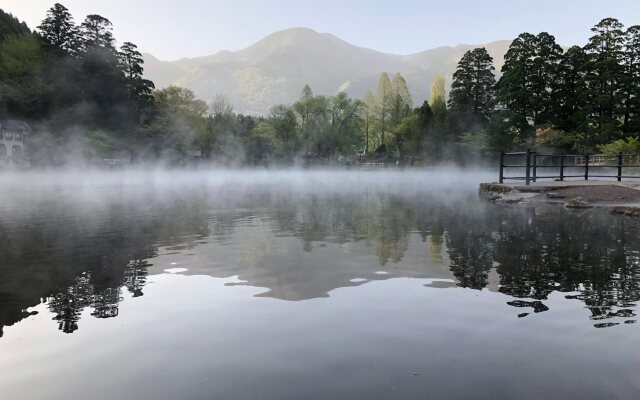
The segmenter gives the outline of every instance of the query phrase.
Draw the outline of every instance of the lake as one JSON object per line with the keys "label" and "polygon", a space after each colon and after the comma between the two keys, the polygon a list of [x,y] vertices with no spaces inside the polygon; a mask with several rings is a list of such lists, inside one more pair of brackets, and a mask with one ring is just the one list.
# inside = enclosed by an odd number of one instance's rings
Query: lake
{"label": "lake", "polygon": [[634,219],[609,215],[605,210],[571,211],[555,206],[494,205],[478,198],[478,183],[496,179],[494,172],[443,169],[424,171],[163,171],[35,173],[0,176],[0,391],[2,399],[633,399],[640,393],[640,329],[635,316],[640,293],[640,224]]}

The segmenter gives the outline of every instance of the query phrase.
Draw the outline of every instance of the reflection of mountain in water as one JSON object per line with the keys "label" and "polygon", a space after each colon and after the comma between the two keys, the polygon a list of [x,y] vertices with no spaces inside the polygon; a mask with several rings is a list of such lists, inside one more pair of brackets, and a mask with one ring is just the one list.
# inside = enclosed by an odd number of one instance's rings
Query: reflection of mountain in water
{"label": "reflection of mountain in water", "polygon": [[204,274],[216,277],[237,276],[248,285],[267,288],[261,295],[286,300],[301,300],[327,296],[336,288],[362,285],[369,281],[401,277],[436,279],[428,287],[460,287],[498,291],[510,297],[506,304],[518,308],[519,316],[549,310],[545,302],[551,292],[567,292],[566,298],[584,302],[598,327],[633,321],[635,304],[640,296],[639,227],[632,221],[596,211],[576,215],[561,209],[503,209],[479,203],[475,198],[460,198],[447,203],[421,192],[403,196],[377,192],[361,194],[334,194],[295,196],[254,193],[231,204],[221,202],[214,197],[185,193],[155,200],[146,196],[123,205],[117,201],[99,209],[79,209],[72,203],[60,202],[14,219],[3,218],[0,223],[0,274],[0,327],[13,324],[30,315],[25,310],[45,300],[63,332],[75,332],[82,311],[88,307],[95,318],[116,317],[125,291],[133,297],[141,296],[148,274],[160,273],[171,263],[188,269],[187,274]]}

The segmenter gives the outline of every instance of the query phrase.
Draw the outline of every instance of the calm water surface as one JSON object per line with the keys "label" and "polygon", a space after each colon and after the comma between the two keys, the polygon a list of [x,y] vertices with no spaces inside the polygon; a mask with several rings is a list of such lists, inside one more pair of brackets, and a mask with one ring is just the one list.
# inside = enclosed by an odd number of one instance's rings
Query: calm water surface
{"label": "calm water surface", "polygon": [[640,397],[640,330],[635,317],[640,293],[640,223],[631,219],[611,216],[599,209],[573,213],[558,207],[504,207],[480,201],[476,184],[494,177],[471,171],[391,172],[229,172],[44,175],[0,176],[0,398],[7,399],[634,399]]}

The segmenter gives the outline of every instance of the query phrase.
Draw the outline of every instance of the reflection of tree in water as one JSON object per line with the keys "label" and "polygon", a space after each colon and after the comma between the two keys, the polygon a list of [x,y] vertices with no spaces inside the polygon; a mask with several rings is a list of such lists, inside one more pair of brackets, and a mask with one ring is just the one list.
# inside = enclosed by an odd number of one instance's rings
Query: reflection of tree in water
{"label": "reflection of tree in water", "polygon": [[119,304],[122,300],[122,290],[123,286],[135,298],[143,295],[142,288],[146,283],[147,269],[152,265],[145,260],[131,260],[122,271],[122,276],[112,277],[107,280],[103,279],[101,285],[96,285],[93,272],[86,272],[74,279],[73,283],[64,290],[51,296],[48,301],[48,308],[55,315],[54,319],[58,321],[59,329],[66,333],[71,333],[78,329],[78,322],[84,308],[93,308],[91,315],[97,318],[106,318],[117,317],[119,310]]}
{"label": "reflection of tree in water", "polygon": [[[425,267],[406,261],[405,254],[413,237],[421,238],[432,262],[441,264],[447,254],[450,270],[460,287],[479,289],[493,287],[511,298],[506,304],[525,311],[548,311],[547,298],[553,292],[566,292],[567,298],[583,301],[598,326],[609,326],[611,318],[622,318],[629,323],[635,315],[633,309],[640,296],[640,227],[630,219],[614,217],[598,210],[575,215],[562,209],[502,208],[463,198],[446,201],[430,198],[428,194],[412,195],[371,192],[355,194],[255,195],[238,201],[231,212],[222,204],[210,204],[211,199],[189,199],[155,209],[153,203],[134,210],[111,208],[105,215],[66,219],[67,223],[50,225],[64,216],[64,210],[51,210],[52,214],[39,219],[50,224],[28,230],[0,226],[0,256],[7,264],[0,267],[4,279],[0,281],[0,326],[10,325],[29,315],[24,311],[44,298],[63,332],[72,332],[77,329],[80,316],[87,309],[97,318],[115,317],[126,290],[134,297],[142,296],[151,258],[157,256],[159,247],[177,251],[194,247],[207,237],[223,245],[234,239],[234,230],[240,223],[262,221],[267,227],[266,240],[272,235],[299,238],[303,250],[309,252],[328,243],[338,244],[361,242],[369,246],[381,265],[394,264],[390,276],[428,277]],[[336,270],[341,267],[292,272],[289,266],[264,265],[252,272],[237,270],[238,266],[231,265],[225,275],[246,275],[250,284],[263,284],[273,290],[297,288],[295,279],[316,278],[319,285],[307,285],[312,296],[326,295],[332,289],[347,285],[368,267],[354,267],[353,272]],[[295,293],[301,300],[307,293]],[[386,279],[382,275],[369,279]]]}
{"label": "reflection of tree in water", "polygon": [[[79,214],[73,209],[74,205],[52,209],[43,208],[37,222],[45,221],[43,226],[33,226],[28,231],[18,226],[0,225],[0,241],[0,258],[7,262],[0,267],[4,279],[0,280],[0,299],[6,298],[10,301],[0,303],[0,337],[2,333],[1,327],[13,324],[28,316],[25,310],[38,304],[44,299],[63,333],[71,333],[78,329],[78,322],[84,309],[91,308],[91,315],[97,318],[109,318],[117,316],[124,289],[134,297],[142,296],[150,265],[148,260],[158,255],[158,247],[176,242],[189,243],[209,236],[208,223],[201,204],[190,204],[186,207],[176,207],[177,212],[168,212],[165,205],[157,206],[151,202],[139,204],[140,210],[113,206],[104,214]],[[58,220],[65,220],[63,224],[54,223]]]}
{"label": "reflection of tree in water", "polygon": [[381,265],[385,265],[390,259],[396,263],[401,260],[407,248],[410,230],[414,222],[414,212],[401,198],[387,194],[369,194],[353,196],[322,196],[312,195],[302,201],[280,203],[275,214],[276,233],[296,236],[301,239],[304,251],[312,251],[314,242],[323,243],[342,243],[365,240],[374,248]]}
{"label": "reflection of tree in water", "polygon": [[[495,209],[485,214],[482,221],[471,220],[466,223],[449,222],[447,235],[453,273],[463,287],[482,288],[487,284],[482,280],[495,262],[500,278],[500,292],[518,299],[507,303],[512,306],[530,308],[536,313],[548,310],[544,302],[552,292],[579,292],[565,297],[583,301],[592,314],[591,318],[597,320],[618,317],[627,318],[636,316],[631,309],[640,298],[640,262],[638,254],[640,247],[640,229],[635,221],[625,218],[613,217],[601,210],[577,214],[557,208],[536,209]],[[595,326],[611,326],[610,322]]]}

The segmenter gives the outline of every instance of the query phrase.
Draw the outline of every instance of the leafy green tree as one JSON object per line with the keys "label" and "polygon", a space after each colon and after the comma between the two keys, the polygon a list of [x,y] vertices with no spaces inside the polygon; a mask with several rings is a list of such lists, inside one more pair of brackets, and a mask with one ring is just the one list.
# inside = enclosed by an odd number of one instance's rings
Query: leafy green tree
{"label": "leafy green tree", "polygon": [[393,108],[393,88],[387,72],[382,72],[378,81],[376,93],[376,118],[378,122],[379,136],[378,142],[381,147],[385,140],[385,135],[390,128],[391,115]]}
{"label": "leafy green tree", "polygon": [[292,160],[300,147],[301,143],[297,134],[298,128],[297,119],[295,113],[292,108],[284,105],[277,105],[272,108],[270,112],[269,119],[270,124],[273,130],[273,135],[276,141],[276,151],[277,155],[287,160]]}
{"label": "leafy green tree", "polygon": [[72,16],[67,8],[61,4],[57,3],[47,11],[47,15],[38,28],[39,35],[49,44],[68,53],[74,53],[78,50],[79,40],[79,29],[75,24]]}
{"label": "leafy green tree", "polygon": [[367,91],[362,99],[362,104],[360,110],[360,115],[363,122],[363,134],[364,150],[365,154],[368,154],[370,149],[375,149],[381,144],[377,142],[377,135],[372,134],[376,131],[375,124],[376,126],[376,99],[371,91]]}
{"label": "leafy green tree", "polygon": [[0,43],[0,114],[7,114],[17,116],[34,117],[42,115],[43,99],[44,83],[42,79],[42,73],[44,58],[37,39],[31,35],[11,36]]}
{"label": "leafy green tree", "polygon": [[432,161],[437,162],[442,161],[451,145],[455,142],[456,136],[456,132],[452,132],[447,123],[448,113],[445,97],[446,97],[444,77],[440,74],[436,74],[433,79],[431,90],[431,98],[429,105],[432,116],[429,123],[428,134],[424,143],[424,155]]}
{"label": "leafy green tree", "polygon": [[488,139],[488,147],[494,152],[511,150],[513,148],[527,143],[531,138],[530,129],[526,120],[522,114],[515,112],[506,110],[500,112],[495,115],[487,129]]}
{"label": "leafy green tree", "polygon": [[436,74],[433,78],[431,89],[431,94],[430,105],[431,109],[435,115],[443,115],[446,111],[446,103],[445,96],[446,98],[445,84],[444,77],[440,74]]}
{"label": "leafy green tree", "polygon": [[139,139],[142,143],[147,143],[151,153],[146,156],[159,157],[166,156],[171,158],[184,155],[188,149],[197,148],[202,151],[211,142],[207,134],[207,104],[203,101],[196,98],[193,92],[188,89],[172,86],[154,92],[154,101],[157,111],[157,115],[154,121],[142,130]]}
{"label": "leafy green tree", "polygon": [[603,145],[599,145],[598,149],[602,154],[613,155],[617,155],[618,153],[631,154],[640,154],[640,138],[636,137],[630,137],[626,139],[619,139],[610,143]]}
{"label": "leafy green tree", "polygon": [[393,126],[397,126],[403,119],[411,113],[412,105],[413,102],[406,81],[399,72],[394,77],[391,84],[393,100],[393,106],[391,114]]}

